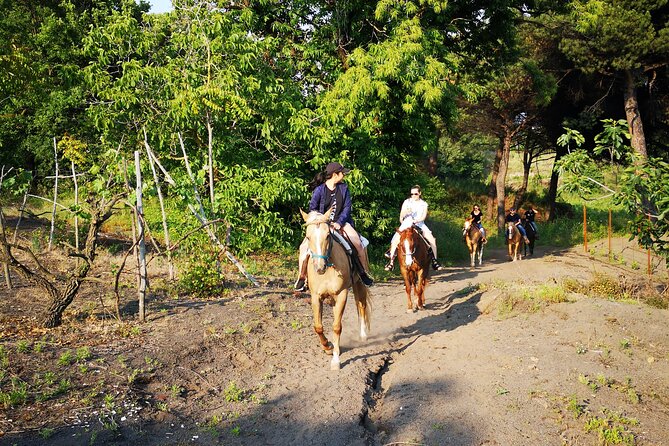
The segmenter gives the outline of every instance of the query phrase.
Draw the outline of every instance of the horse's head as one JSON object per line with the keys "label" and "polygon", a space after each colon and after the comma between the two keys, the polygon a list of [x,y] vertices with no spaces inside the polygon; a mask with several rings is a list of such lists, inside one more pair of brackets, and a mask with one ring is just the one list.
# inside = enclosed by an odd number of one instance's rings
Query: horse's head
{"label": "horse's head", "polygon": [[519,230],[517,228],[514,222],[507,222],[507,236],[509,240],[513,239],[515,232]]}
{"label": "horse's head", "polygon": [[308,214],[301,210],[302,216],[305,222],[306,232],[306,238],[308,242],[309,253],[315,269],[318,274],[323,274],[326,270],[328,265],[332,247],[332,240],[330,236],[330,222],[329,217],[331,210],[322,215],[316,211],[312,211]]}
{"label": "horse's head", "polygon": [[404,256],[406,266],[411,266],[413,262],[413,257],[415,253],[414,232],[413,226],[400,232],[399,255]]}
{"label": "horse's head", "polygon": [[463,226],[465,231],[468,231],[472,224],[473,219],[470,217],[469,217],[465,219],[464,226]]}

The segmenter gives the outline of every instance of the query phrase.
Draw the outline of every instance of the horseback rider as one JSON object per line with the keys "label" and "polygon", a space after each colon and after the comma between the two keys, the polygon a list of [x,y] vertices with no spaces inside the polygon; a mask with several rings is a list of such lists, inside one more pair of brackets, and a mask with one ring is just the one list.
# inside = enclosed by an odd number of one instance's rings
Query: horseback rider
{"label": "horseback rider", "polygon": [[[482,225],[482,213],[478,205],[474,205],[472,210],[470,214],[470,217],[472,221],[472,225],[475,225],[480,231],[482,235],[482,243],[485,244],[487,243],[486,232]],[[463,230],[463,240],[467,231]]]}
{"label": "horseback rider", "polygon": [[433,269],[441,271],[442,267],[437,260],[437,249],[436,240],[432,233],[425,223],[428,211],[428,204],[421,197],[422,194],[420,186],[415,185],[411,188],[410,197],[403,202],[400,213],[400,226],[393,236],[390,248],[384,255],[390,260],[385,266],[385,270],[389,271],[393,269],[397,249],[400,239],[400,232],[413,226],[417,227],[422,236],[428,243],[428,251],[431,258]]}
{"label": "horseback rider", "polygon": [[535,218],[537,214],[537,211],[530,205],[527,210],[525,210],[524,214],[524,218],[531,226],[533,230],[535,235],[535,239],[539,239],[538,234],[537,226],[535,222]]}
{"label": "horseback rider", "polygon": [[[363,283],[367,286],[373,285],[373,280],[368,273],[369,269],[368,258],[360,236],[354,228],[351,213],[351,197],[348,187],[343,181],[344,176],[351,171],[338,162],[330,162],[324,172],[319,172],[310,184],[313,191],[309,206],[309,212],[316,210],[322,214],[332,207],[332,213],[330,214],[331,228],[344,235],[354,248],[349,253]],[[306,291],[307,262],[309,258],[308,243],[305,237],[299,248],[299,277],[294,286],[295,291]]]}
{"label": "horseback rider", "polygon": [[[515,207],[511,207],[506,217],[505,221],[508,223],[513,223],[517,228],[523,237],[525,242],[529,244],[530,243],[526,233],[525,228],[521,224],[521,217],[516,212]],[[508,233],[507,236],[508,238]]]}

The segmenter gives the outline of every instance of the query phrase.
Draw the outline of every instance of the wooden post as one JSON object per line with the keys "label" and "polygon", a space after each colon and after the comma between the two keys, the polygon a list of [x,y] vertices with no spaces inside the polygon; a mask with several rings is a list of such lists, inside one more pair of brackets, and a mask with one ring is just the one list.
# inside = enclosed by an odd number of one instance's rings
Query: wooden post
{"label": "wooden post", "polygon": [[[11,281],[10,271],[8,263],[3,263],[3,271],[5,279],[5,282],[8,289],[12,289],[13,288],[12,279]],[[0,208],[0,230],[4,234],[5,229],[4,220],[4,214]]]}
{"label": "wooden post", "polygon": [[583,208],[583,229],[584,249],[585,253],[589,252],[588,251],[587,242],[587,213],[586,206],[584,203]]}
{"label": "wooden post", "polygon": [[[650,253],[650,246],[648,249],[648,275],[651,276],[653,275],[652,263]],[[648,222],[652,224],[651,220],[650,219],[650,213],[648,216]]]}
{"label": "wooden post", "polygon": [[142,182],[140,162],[139,151],[134,151],[135,159],[136,181],[137,182],[136,189],[137,224],[139,232],[139,269],[138,273],[140,278],[140,285],[138,290],[139,306],[139,318],[140,322],[145,322],[145,301],[147,282],[147,273],[145,253],[145,241],[144,243],[145,234],[143,220],[142,189]]}
{"label": "wooden post", "polygon": [[147,138],[146,130],[144,130],[144,141],[146,150],[155,184],[160,206],[164,236],[164,239],[166,247],[166,253],[168,264],[168,277],[170,281],[174,280],[174,269],[171,252],[171,244],[169,234],[163,197],[158,177]]}
{"label": "wooden post", "polygon": [[[8,289],[12,289],[12,284],[9,267],[8,263],[3,263],[3,272],[5,279],[6,285]],[[4,213],[0,207],[0,229],[3,235],[5,232],[4,217]],[[4,180],[5,172],[5,167],[3,164],[2,169],[0,176],[0,191],[2,188],[2,184]],[[6,174],[8,174],[12,169],[11,167]]]}
{"label": "wooden post", "polygon": [[608,256],[610,262],[612,259],[612,212],[610,208],[608,211]]}
{"label": "wooden post", "polygon": [[[76,176],[75,166],[72,160],[71,164],[73,183],[74,181],[74,204],[75,208],[78,208],[78,184]],[[78,223],[78,216],[75,212],[74,219],[75,243],[75,248],[79,251],[79,237],[78,230],[79,232]]]}
{"label": "wooden post", "polygon": [[[140,268],[139,263],[138,247],[137,238],[137,225],[136,223],[138,219],[136,209],[136,207],[131,207],[131,226],[133,242],[133,256],[136,262],[137,271]],[[124,158],[122,162],[122,167],[124,176],[124,180],[126,188],[129,195],[131,188],[129,183],[128,174],[128,169],[127,160]],[[140,283],[140,278],[139,274],[136,276],[137,280],[137,286],[139,289]]]}
{"label": "wooden post", "polygon": [[58,185],[59,169],[58,165],[57,144],[55,136],[53,140],[55,167],[54,193],[52,212],[50,233],[49,238],[48,247],[48,251],[51,251],[55,227],[56,209],[57,203]]}

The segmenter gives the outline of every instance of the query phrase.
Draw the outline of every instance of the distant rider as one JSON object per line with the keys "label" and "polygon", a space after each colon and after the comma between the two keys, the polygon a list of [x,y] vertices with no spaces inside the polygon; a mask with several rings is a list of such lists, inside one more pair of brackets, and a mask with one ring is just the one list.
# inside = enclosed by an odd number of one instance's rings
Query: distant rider
{"label": "distant rider", "polygon": [[523,237],[525,242],[529,244],[529,240],[526,233],[525,228],[521,224],[521,217],[516,212],[515,207],[512,207],[506,217],[506,223],[512,223],[516,226]]}
{"label": "distant rider", "polygon": [[535,222],[535,218],[537,214],[537,211],[531,206],[529,206],[527,210],[524,213],[524,218],[531,226],[534,231],[535,237],[535,239],[539,239],[537,226]]}
{"label": "distant rider", "polygon": [[[470,214],[470,218],[472,219],[472,224],[476,226],[480,231],[482,235],[482,240],[483,244],[487,243],[486,233],[484,228],[482,225],[482,213],[478,205],[474,205],[472,210]],[[465,232],[463,229],[463,239],[465,236]]]}

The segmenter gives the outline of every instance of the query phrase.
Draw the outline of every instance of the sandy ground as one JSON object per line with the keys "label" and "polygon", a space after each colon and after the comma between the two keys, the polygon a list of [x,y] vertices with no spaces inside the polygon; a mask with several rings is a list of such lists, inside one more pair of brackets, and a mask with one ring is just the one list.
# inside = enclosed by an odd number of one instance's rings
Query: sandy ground
{"label": "sandy ground", "polygon": [[[266,284],[262,291],[248,290],[244,296],[208,301],[157,299],[148,306],[152,316],[137,337],[101,343],[92,349],[93,358],[107,358],[108,368],[121,353],[129,366],[144,370],[131,386],[119,379],[118,412],[101,417],[101,398],[95,407],[62,411],[57,418],[46,416],[66,402],[0,412],[0,445],[130,444],[311,445],[596,445],[620,436],[619,444],[669,445],[669,312],[636,302],[600,299],[569,293],[569,302],[539,305],[531,311],[499,310],[506,296],[524,294],[529,297],[568,281],[586,282],[600,274],[632,280],[636,273],[581,255],[577,249],[548,252],[539,245],[534,257],[509,263],[503,251],[485,252],[482,268],[454,267],[435,273],[426,294],[426,310],[407,315],[403,286],[399,279],[373,286],[372,336],[364,344],[358,340],[355,307],[351,295],[344,319],[341,371],[329,371],[329,358],[321,351],[311,325],[311,309],[307,296],[295,297],[288,290],[288,279]],[[24,417],[29,408],[44,413],[42,423]],[[16,344],[15,336],[2,339],[8,350]],[[326,309],[326,334],[330,334],[331,311]],[[115,429],[103,423],[115,419]],[[46,427],[55,431],[42,436]]]}

